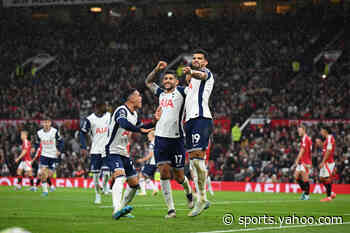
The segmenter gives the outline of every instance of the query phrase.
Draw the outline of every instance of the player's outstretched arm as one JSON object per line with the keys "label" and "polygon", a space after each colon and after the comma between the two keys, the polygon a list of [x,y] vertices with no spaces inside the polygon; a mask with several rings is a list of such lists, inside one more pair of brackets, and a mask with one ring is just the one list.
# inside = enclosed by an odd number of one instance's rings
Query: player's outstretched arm
{"label": "player's outstretched arm", "polygon": [[146,86],[151,90],[154,92],[155,92],[154,87],[155,89],[154,81],[155,83],[156,75],[157,73],[167,67],[167,63],[163,61],[160,61],[157,65],[152,71],[153,72],[149,73],[145,81]]}

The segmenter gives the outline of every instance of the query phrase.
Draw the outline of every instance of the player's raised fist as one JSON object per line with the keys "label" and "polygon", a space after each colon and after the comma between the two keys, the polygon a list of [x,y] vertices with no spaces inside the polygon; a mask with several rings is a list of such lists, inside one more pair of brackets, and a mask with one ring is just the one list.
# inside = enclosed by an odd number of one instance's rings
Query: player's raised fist
{"label": "player's raised fist", "polygon": [[165,61],[161,61],[157,64],[156,69],[157,71],[165,69],[167,67],[167,63]]}
{"label": "player's raised fist", "polygon": [[191,67],[184,67],[183,69],[183,73],[186,74],[190,74],[191,72]]}

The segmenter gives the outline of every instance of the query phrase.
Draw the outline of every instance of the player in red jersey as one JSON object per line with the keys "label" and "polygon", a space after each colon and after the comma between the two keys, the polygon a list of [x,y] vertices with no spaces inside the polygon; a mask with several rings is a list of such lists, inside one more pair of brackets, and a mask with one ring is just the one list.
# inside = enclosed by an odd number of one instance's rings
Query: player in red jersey
{"label": "player in red jersey", "polygon": [[311,158],[312,146],[312,142],[310,138],[307,134],[305,125],[301,124],[298,128],[298,133],[300,137],[302,137],[301,145],[299,153],[297,157],[293,166],[296,167],[295,171],[294,176],[300,187],[303,191],[303,193],[301,197],[301,200],[308,200],[310,199],[309,194],[310,187],[309,180],[309,172],[312,165]]}
{"label": "player in red jersey", "polygon": [[[336,147],[334,136],[330,134],[330,130],[326,126],[322,125],[321,128],[321,135],[326,139],[323,143],[323,158],[319,166],[320,170],[320,180],[324,185],[326,189],[327,194],[327,198],[321,199],[321,202],[329,202],[336,197],[336,195],[332,190],[332,176],[334,169],[335,165],[334,158],[335,147]],[[318,143],[321,147],[321,140],[318,140]]]}
{"label": "player in red jersey", "polygon": [[31,144],[29,140],[28,139],[28,132],[26,131],[21,131],[22,149],[22,151],[18,158],[14,161],[17,163],[21,162],[20,163],[17,169],[17,174],[18,184],[16,185],[16,189],[21,189],[21,184],[23,176],[24,175],[28,176],[30,178],[31,190],[33,189],[33,178],[31,160]]}

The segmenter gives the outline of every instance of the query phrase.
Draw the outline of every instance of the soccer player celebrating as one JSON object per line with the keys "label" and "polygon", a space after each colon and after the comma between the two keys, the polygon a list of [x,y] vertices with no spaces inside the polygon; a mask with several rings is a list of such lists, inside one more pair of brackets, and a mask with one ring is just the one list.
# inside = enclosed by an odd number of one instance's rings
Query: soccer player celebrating
{"label": "soccer player celebrating", "polygon": [[[158,109],[155,115],[155,118],[151,124],[143,125],[139,120],[136,110],[142,108],[142,98],[137,89],[134,89],[124,91],[123,99],[126,99],[125,104],[118,107],[114,112],[110,120],[107,139],[107,143],[105,147],[105,150],[108,157],[108,165],[113,173],[112,178],[115,180],[112,188],[112,198],[114,210],[113,213],[113,217],[116,221],[121,217],[125,216],[132,211],[132,207],[128,205],[134,197],[139,185],[137,174],[127,148],[129,141],[128,135],[130,131],[133,132],[147,133],[151,131],[154,126],[155,121],[159,119],[160,113]],[[125,176],[128,183],[128,186],[124,194],[123,202],[121,199],[124,186]]]}
{"label": "soccer player celebrating", "polygon": [[31,161],[31,154],[30,156],[31,150],[31,144],[29,140],[28,139],[28,132],[26,131],[21,131],[22,149],[22,151],[18,158],[14,161],[17,163],[21,162],[20,163],[17,169],[17,174],[18,184],[16,185],[16,189],[21,189],[21,184],[23,176],[24,175],[28,176],[30,179],[31,191],[34,191],[33,180],[32,168]]}
{"label": "soccer player celebrating", "polygon": [[[319,166],[320,170],[320,180],[324,185],[326,189],[327,194],[327,198],[321,199],[321,202],[329,202],[336,197],[336,195],[332,190],[332,176],[335,165],[334,158],[335,145],[336,147],[334,136],[330,134],[330,130],[324,124],[323,126],[322,124],[320,133],[325,139],[323,143],[323,157],[322,161]],[[319,139],[319,144],[320,146],[321,142]]]}
{"label": "soccer player celebrating", "polygon": [[190,163],[198,178],[198,190],[199,196],[194,209],[187,216],[197,216],[204,210],[207,205],[206,200],[206,187],[207,171],[205,161],[205,152],[208,146],[209,140],[213,127],[212,116],[209,107],[209,100],[214,84],[214,80],[213,75],[210,70],[206,68],[208,61],[208,54],[203,50],[197,50],[193,52],[192,63],[192,67],[184,67],[183,70],[186,75],[186,80],[189,84],[189,87],[185,102],[186,116],[185,122],[186,142],[187,150],[189,154]]}
{"label": "soccer player celebrating", "polygon": [[148,133],[147,138],[148,136],[149,146],[149,150],[147,155],[143,158],[138,159],[137,162],[140,163],[146,162],[146,163],[143,167],[139,175],[140,177],[140,185],[141,191],[138,195],[146,195],[146,183],[150,185],[151,186],[153,191],[152,195],[156,195],[159,191],[157,185],[152,182],[152,179],[157,169],[154,156],[154,145],[155,135],[153,129],[152,131]]}
{"label": "soccer player celebrating", "polygon": [[307,134],[305,125],[301,124],[298,128],[298,133],[301,138],[302,138],[300,150],[298,155],[293,166],[294,167],[296,167],[295,171],[294,176],[300,187],[303,191],[303,193],[301,197],[301,200],[308,200],[310,199],[309,192],[310,188],[309,179],[309,171],[312,165],[311,160],[312,142],[310,138]]}
{"label": "soccer player celebrating", "polygon": [[106,104],[103,100],[96,103],[96,112],[88,116],[83,122],[81,126],[79,137],[83,155],[86,156],[87,154],[86,136],[90,133],[92,141],[90,152],[90,170],[93,174],[93,178],[95,187],[95,204],[101,204],[101,197],[99,187],[99,177],[102,168],[103,180],[103,186],[105,191],[107,191],[108,177],[109,170],[106,158],[105,149],[106,139],[107,141],[108,125],[110,120],[111,114],[107,111]]}
{"label": "soccer player celebrating", "polygon": [[150,73],[145,81],[146,85],[159,99],[159,104],[162,110],[162,114],[160,119],[157,123],[155,131],[155,143],[154,152],[157,164],[159,168],[161,178],[160,182],[164,198],[168,208],[168,212],[165,218],[172,218],[176,217],[176,213],[172,193],[170,179],[171,181],[171,171],[173,170],[176,181],[183,186],[188,203],[188,208],[193,208],[193,202],[192,191],[188,181],[184,173],[185,151],[184,144],[183,119],[183,114],[187,88],[177,86],[179,82],[175,74],[175,72],[170,70],[166,71],[162,78],[163,90],[155,83],[156,74],[162,70],[164,70],[167,65],[165,61],[160,61],[152,72]]}
{"label": "soccer player celebrating", "polygon": [[35,161],[40,155],[40,162],[39,164],[42,184],[43,196],[48,196],[48,185],[47,181],[53,174],[57,160],[58,156],[63,152],[64,144],[63,140],[60,135],[58,130],[51,126],[51,119],[47,119],[43,121],[43,129],[40,129],[37,133],[37,145],[39,145],[39,150],[38,148],[34,159],[32,160]]}

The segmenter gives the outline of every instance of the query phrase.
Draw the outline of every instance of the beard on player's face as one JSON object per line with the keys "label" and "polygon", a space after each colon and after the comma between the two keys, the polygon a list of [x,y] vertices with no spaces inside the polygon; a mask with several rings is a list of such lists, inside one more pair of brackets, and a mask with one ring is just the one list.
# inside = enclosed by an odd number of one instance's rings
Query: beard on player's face
{"label": "beard on player's face", "polygon": [[175,84],[168,82],[164,84],[164,88],[168,91],[169,91],[175,88]]}

